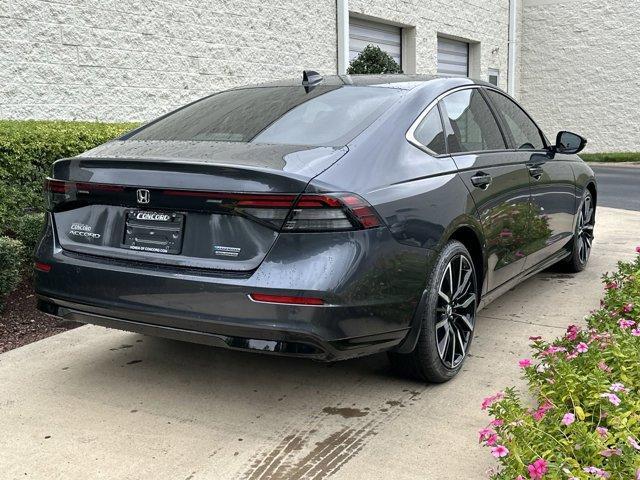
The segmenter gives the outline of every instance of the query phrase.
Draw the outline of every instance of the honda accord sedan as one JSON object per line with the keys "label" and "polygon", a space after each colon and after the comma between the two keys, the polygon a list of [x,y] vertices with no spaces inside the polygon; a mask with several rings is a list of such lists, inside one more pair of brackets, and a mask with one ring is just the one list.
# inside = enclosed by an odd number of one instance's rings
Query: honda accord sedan
{"label": "honda accord sedan", "polygon": [[232,349],[333,361],[386,351],[395,370],[428,382],[444,382],[458,373],[470,349],[479,309],[527,277],[558,262],[573,273],[585,269],[592,246],[597,190],[593,171],[577,156],[587,140],[563,130],[551,144],[531,117],[509,96],[492,85],[467,79],[418,76],[323,76],[304,71],[303,80],[270,83],[221,92],[186,105],[123,136],[76,157],[56,161],[45,186],[48,203],[47,225],[36,253],[35,278],[40,309],[50,315],[108,327]]}

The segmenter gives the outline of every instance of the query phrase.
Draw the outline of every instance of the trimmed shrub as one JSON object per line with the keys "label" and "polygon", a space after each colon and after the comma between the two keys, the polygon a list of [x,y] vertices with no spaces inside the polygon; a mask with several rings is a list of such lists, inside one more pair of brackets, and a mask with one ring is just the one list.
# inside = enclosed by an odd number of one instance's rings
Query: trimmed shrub
{"label": "trimmed shrub", "polygon": [[481,406],[493,416],[491,423],[479,432],[480,442],[491,448],[491,452],[503,468],[491,477],[499,480],[604,479],[640,479],[640,254],[633,262],[620,262],[614,274],[604,276],[605,296],[600,309],[587,318],[587,329],[571,324],[564,336],[548,343],[539,337],[532,337],[533,357],[518,362],[538,403],[534,408],[529,408],[517,392],[511,388],[486,398]]}
{"label": "trimmed shrub", "polygon": [[4,307],[4,301],[6,297],[18,284],[21,278],[21,261],[24,255],[24,247],[20,241],[6,237],[0,235],[0,312]]}
{"label": "trimmed shrub", "polygon": [[368,45],[364,49],[351,63],[347,71],[348,74],[397,74],[402,73],[400,66],[390,55],[380,49],[378,46]]}
{"label": "trimmed shrub", "polygon": [[31,272],[34,251],[40,239],[44,225],[44,215],[41,213],[31,213],[19,218],[14,227],[15,237],[18,240],[24,245],[24,253],[22,261],[23,266],[27,272]]}
{"label": "trimmed shrub", "polygon": [[2,120],[0,124],[0,157],[2,161],[0,165],[0,234],[8,234],[12,237],[17,224],[18,219],[28,212],[39,212],[43,210],[43,202],[42,187],[44,178],[50,173],[52,163],[57,159],[74,156],[108,141],[135,127],[132,123],[111,124],[107,123],[52,121],[14,121]]}

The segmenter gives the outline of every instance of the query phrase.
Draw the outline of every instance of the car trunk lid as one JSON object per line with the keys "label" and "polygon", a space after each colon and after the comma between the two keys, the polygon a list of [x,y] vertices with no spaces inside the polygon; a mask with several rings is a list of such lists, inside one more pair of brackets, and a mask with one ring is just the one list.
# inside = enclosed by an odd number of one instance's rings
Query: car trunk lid
{"label": "car trunk lid", "polygon": [[215,142],[151,142],[120,141],[109,143],[80,156],[56,161],[48,189],[55,205],[51,205],[59,244],[66,251],[109,258],[190,268],[232,271],[252,271],[258,266],[276,240],[287,213],[312,178],[330,166],[347,152],[347,148],[243,144]]}

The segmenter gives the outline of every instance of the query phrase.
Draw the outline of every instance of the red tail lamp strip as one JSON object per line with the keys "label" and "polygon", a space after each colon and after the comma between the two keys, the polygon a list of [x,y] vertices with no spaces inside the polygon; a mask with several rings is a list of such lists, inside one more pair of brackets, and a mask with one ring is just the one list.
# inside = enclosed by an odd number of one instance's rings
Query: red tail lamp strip
{"label": "red tail lamp strip", "polygon": [[86,191],[119,192],[124,191],[124,186],[120,185],[86,182],[72,182],[50,179],[45,179],[45,190],[52,193],[59,193],[64,194],[73,191]]}
{"label": "red tail lamp strip", "polygon": [[51,266],[51,265],[41,262],[35,262],[34,264],[34,268],[39,271],[46,273],[50,272],[52,267]]}
{"label": "red tail lamp strip", "polygon": [[255,293],[249,295],[250,299],[256,302],[285,304],[304,305],[324,305],[324,300],[320,298],[310,297],[286,296]]}

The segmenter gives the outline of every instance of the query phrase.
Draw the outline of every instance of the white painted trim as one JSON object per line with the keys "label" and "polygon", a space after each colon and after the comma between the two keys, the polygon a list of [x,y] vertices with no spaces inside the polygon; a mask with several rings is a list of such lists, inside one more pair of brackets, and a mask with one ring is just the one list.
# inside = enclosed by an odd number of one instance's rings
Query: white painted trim
{"label": "white painted trim", "polygon": [[346,75],[349,64],[349,11],[348,0],[337,0],[336,4],[337,6],[337,73],[340,75]]}
{"label": "white painted trim", "polygon": [[508,79],[508,93],[515,98],[516,83],[517,49],[517,30],[516,28],[517,24],[518,2],[517,0],[510,0],[509,9],[509,20],[508,43],[508,73],[507,71]]}

